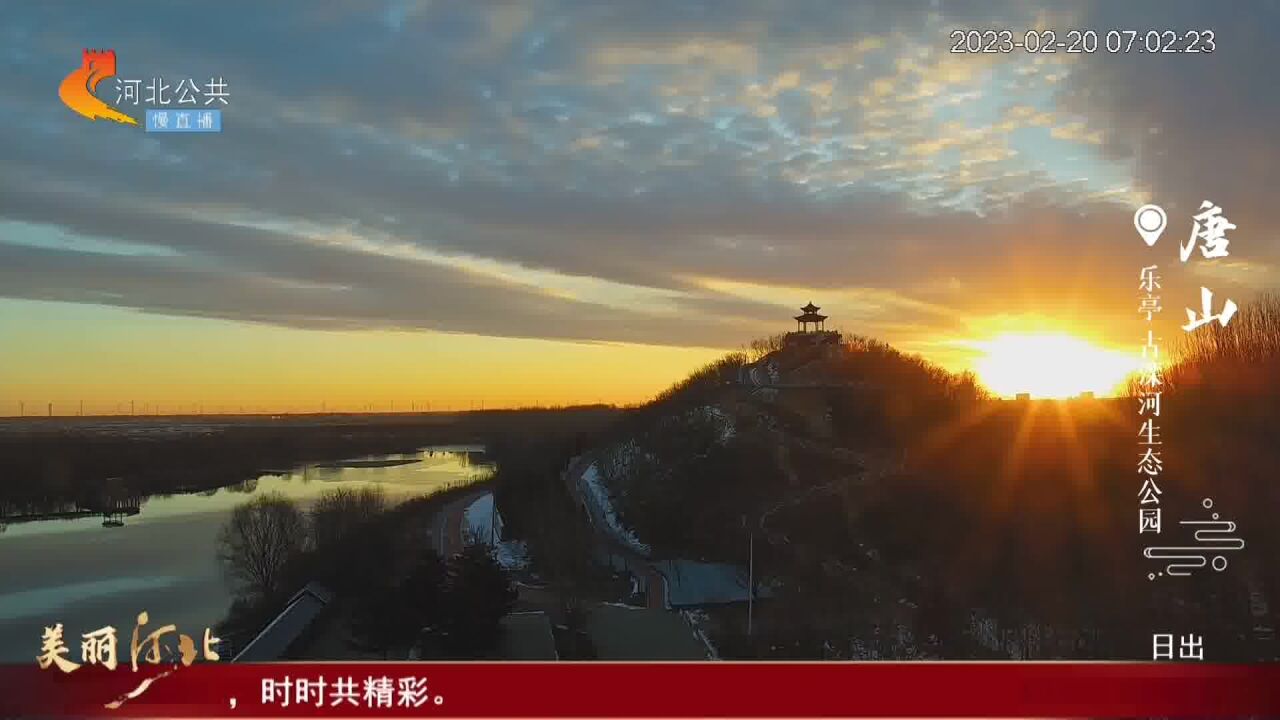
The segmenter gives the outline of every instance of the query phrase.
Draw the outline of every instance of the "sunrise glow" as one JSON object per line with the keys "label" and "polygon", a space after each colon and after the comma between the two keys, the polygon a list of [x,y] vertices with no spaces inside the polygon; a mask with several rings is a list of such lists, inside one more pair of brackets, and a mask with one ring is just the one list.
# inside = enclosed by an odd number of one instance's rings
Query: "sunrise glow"
{"label": "sunrise glow", "polygon": [[983,383],[994,393],[1009,397],[1025,392],[1036,398],[1068,398],[1090,391],[1098,396],[1112,395],[1138,365],[1137,358],[1118,351],[1105,349],[1078,337],[1063,333],[1042,334],[1006,334],[973,344],[985,353],[975,364],[975,371]]}

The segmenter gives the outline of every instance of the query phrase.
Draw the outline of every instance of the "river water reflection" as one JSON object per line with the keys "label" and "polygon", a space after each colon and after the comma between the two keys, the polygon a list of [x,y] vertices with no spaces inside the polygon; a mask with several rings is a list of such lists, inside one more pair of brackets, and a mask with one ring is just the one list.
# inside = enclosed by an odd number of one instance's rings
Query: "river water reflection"
{"label": "river water reflection", "polygon": [[328,489],[380,486],[392,503],[480,479],[492,471],[479,446],[437,446],[411,454],[360,458],[344,463],[310,466],[284,475],[266,475],[236,486],[197,493],[150,497],[141,504],[141,513],[124,519],[123,527],[104,527],[102,516],[10,524],[0,536],[0,662],[35,662],[43,627],[63,622],[69,646],[76,651],[79,634],[107,625],[115,626],[122,637],[131,632],[137,612],[147,609],[154,624],[176,623],[179,630],[195,637],[222,619],[232,598],[214,556],[217,532],[235,506],[265,492],[278,492],[307,506]]}

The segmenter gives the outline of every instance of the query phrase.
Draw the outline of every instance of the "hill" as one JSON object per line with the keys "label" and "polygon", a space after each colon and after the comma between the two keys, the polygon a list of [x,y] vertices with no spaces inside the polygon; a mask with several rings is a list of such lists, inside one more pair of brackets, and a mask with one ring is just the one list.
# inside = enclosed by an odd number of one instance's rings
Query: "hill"
{"label": "hill", "polygon": [[[1217,657],[1251,659],[1276,653],[1253,629],[1274,625],[1274,612],[1258,621],[1258,603],[1276,595],[1274,514],[1280,503],[1270,478],[1280,466],[1274,441],[1276,376],[1260,374],[1256,367],[1275,367],[1275,305],[1263,302],[1241,314],[1249,338],[1208,336],[1166,371],[1169,380],[1167,433],[1186,444],[1166,448],[1177,471],[1163,480],[1168,528],[1201,512],[1200,501],[1210,490],[1260,549],[1226,576],[1191,578],[1177,586],[1152,584],[1137,528],[1136,432],[1139,422],[1132,399],[1021,403],[992,399],[968,376],[957,376],[878,341],[860,337],[772,337],[699,370],[642,408],[630,412],[590,449],[618,522],[656,557],[746,563],[752,537],[757,578],[779,591],[761,607],[749,642],[732,612],[720,619],[730,655],[788,654],[800,657],[1147,657],[1152,626],[1197,627],[1212,635]],[[1248,441],[1231,440],[1229,413],[1248,419],[1237,427]],[[1240,382],[1205,382],[1231,366]],[[1202,449],[1232,447],[1231,458]],[[1238,371],[1247,357],[1251,372]]]}

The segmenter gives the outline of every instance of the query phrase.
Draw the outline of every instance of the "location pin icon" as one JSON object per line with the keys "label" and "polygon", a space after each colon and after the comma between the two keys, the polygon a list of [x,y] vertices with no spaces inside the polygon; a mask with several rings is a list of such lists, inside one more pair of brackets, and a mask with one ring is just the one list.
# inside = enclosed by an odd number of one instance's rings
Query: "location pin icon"
{"label": "location pin icon", "polygon": [[1148,204],[1139,208],[1134,214],[1134,226],[1144,241],[1150,248],[1157,242],[1167,224],[1167,217],[1165,211],[1159,206],[1152,204]]}

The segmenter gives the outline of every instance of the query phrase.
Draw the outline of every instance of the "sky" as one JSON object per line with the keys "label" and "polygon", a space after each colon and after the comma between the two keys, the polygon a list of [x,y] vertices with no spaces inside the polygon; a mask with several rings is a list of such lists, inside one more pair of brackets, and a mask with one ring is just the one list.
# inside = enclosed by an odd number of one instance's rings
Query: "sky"
{"label": "sky", "polygon": [[[1273,91],[1280,9],[1275,2],[1210,3],[828,2],[551,0],[531,2],[12,3],[0,28],[0,118],[0,413],[140,410],[281,411],[433,408],[642,401],[711,359],[763,336],[792,329],[797,308],[812,300],[843,331],[879,338],[957,371],[978,367],[986,341],[1003,333],[1070,334],[1116,352],[1135,354],[1145,341],[1145,321],[1136,311],[1139,268],[1160,264],[1166,308],[1151,325],[1171,342],[1203,285],[1240,303],[1280,284],[1275,202],[1280,95]],[[86,47],[113,48],[121,79],[226,79],[229,96],[219,134],[162,134],[76,115],[58,100],[57,88]],[[951,30],[1055,30],[1214,30],[1212,53],[951,54]],[[1203,200],[1212,200],[1235,225],[1226,259],[1181,263],[1176,252]],[[1146,202],[1158,202],[1169,214],[1168,234],[1152,249],[1137,240],[1131,217]],[[115,104],[114,81],[106,80],[98,96]]]}

